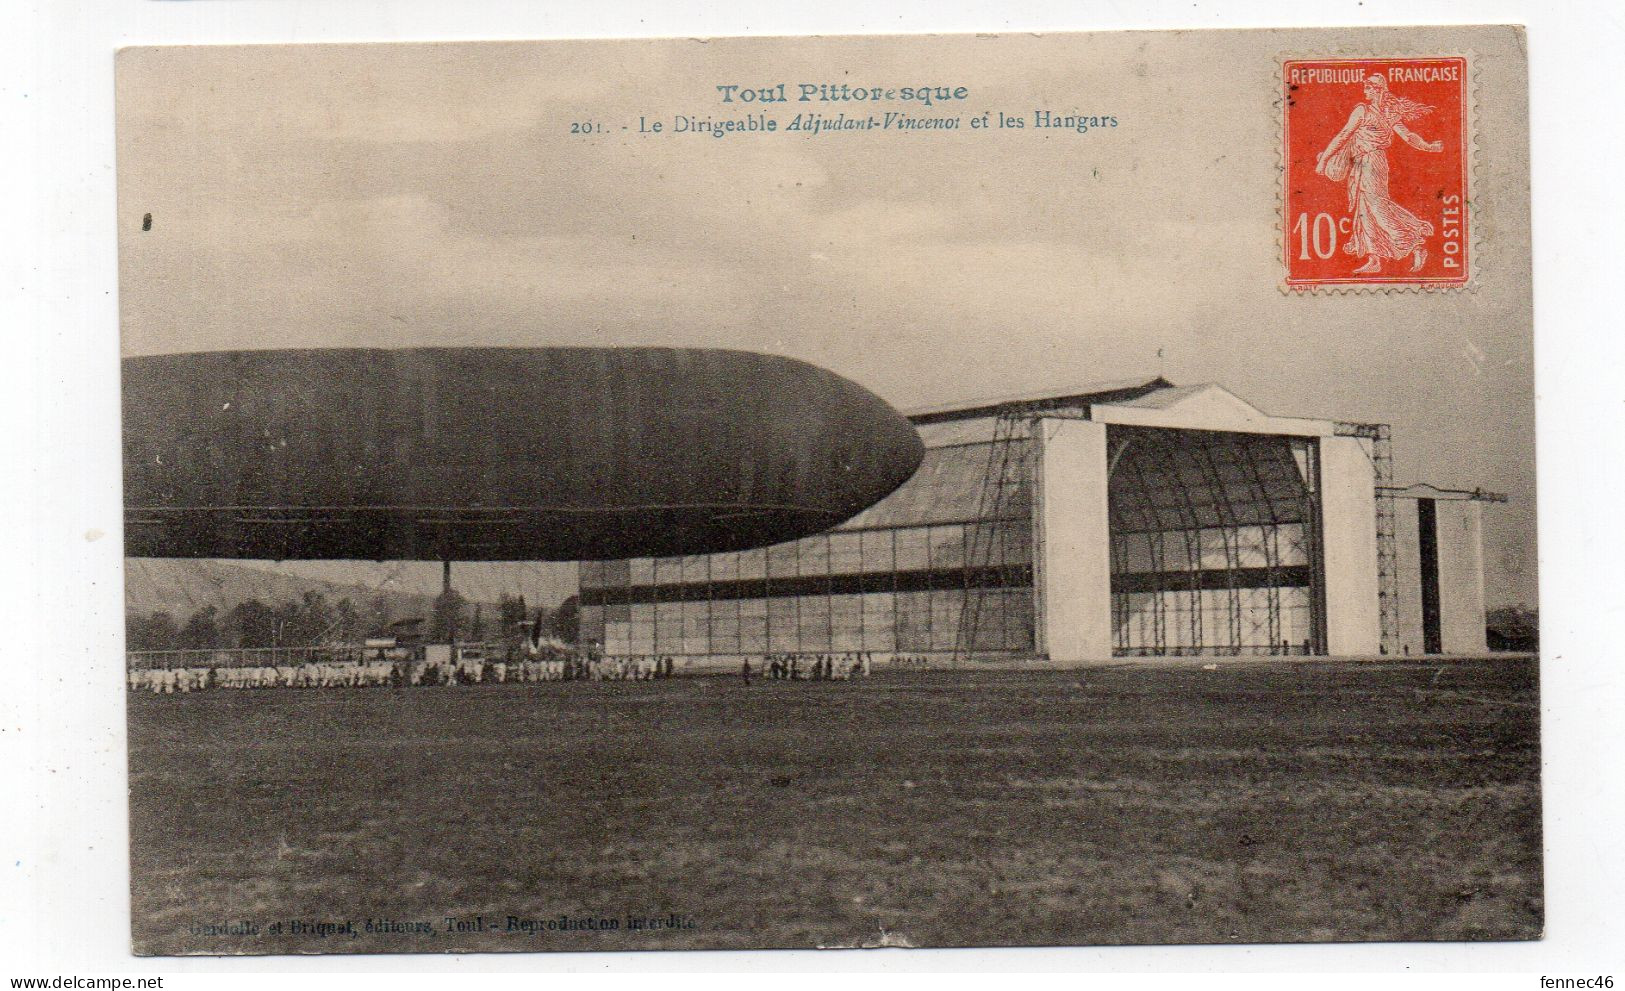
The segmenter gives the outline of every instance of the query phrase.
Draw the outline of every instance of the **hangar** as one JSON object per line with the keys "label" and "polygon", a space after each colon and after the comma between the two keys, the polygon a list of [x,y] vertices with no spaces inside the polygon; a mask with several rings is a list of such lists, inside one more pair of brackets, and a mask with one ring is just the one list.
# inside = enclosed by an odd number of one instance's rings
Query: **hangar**
{"label": "hangar", "polygon": [[933,666],[1012,663],[1076,663],[1113,657],[1477,653],[1486,651],[1480,512],[1492,494],[1393,485],[1387,425],[1268,415],[1216,383],[1180,387],[1159,376],[917,411],[909,416],[927,446],[924,461],[909,482],[878,503],[828,532],[764,548],[715,554],[580,563],[581,640],[608,655],[667,654],[686,667],[737,665],[741,657],[782,652],[864,651],[924,659]]}

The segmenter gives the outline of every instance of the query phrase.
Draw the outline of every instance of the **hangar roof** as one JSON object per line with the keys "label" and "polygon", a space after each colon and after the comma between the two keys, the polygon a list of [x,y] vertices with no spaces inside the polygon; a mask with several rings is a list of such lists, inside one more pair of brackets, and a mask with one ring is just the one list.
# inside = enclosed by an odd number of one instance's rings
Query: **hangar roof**
{"label": "hangar roof", "polygon": [[1310,436],[1332,436],[1338,431],[1334,420],[1273,416],[1260,410],[1215,382],[1177,386],[1160,376],[1141,376],[997,397],[989,397],[907,411],[906,415],[918,427],[928,447],[991,440],[993,417],[1010,410],[1030,415],[1041,414],[1046,410],[1088,407],[1090,419],[1111,423],[1178,428]]}
{"label": "hangar roof", "polygon": [[1211,382],[1182,387],[1167,387],[1136,396],[1099,402],[1091,405],[1090,419],[1104,423],[1225,432],[1307,436],[1335,436],[1339,430],[1336,422],[1323,419],[1275,416],[1264,412],[1218,384]]}
{"label": "hangar roof", "polygon": [[[1338,426],[1331,420],[1269,416],[1214,382],[1178,387],[1159,376],[1100,382],[1066,389],[968,401],[909,413],[928,449],[917,473],[895,492],[836,529],[843,530],[900,527],[953,523],[978,518],[991,471],[987,443],[994,439],[997,414],[1014,406],[1027,415],[1041,415],[1045,409],[1088,408],[1091,420],[1122,425],[1302,436],[1333,436]],[[1028,493],[1022,488],[1004,509],[1008,519],[1024,519],[1029,510]]]}
{"label": "hangar roof", "polygon": [[951,404],[912,409],[904,412],[916,425],[997,415],[1005,407],[1013,406],[1038,407],[1059,407],[1124,400],[1144,396],[1155,391],[1174,388],[1170,382],[1159,375],[1134,377],[1083,384],[1074,387],[1052,388],[1038,391],[957,401]]}
{"label": "hangar roof", "polygon": [[1014,411],[1024,416],[1041,416],[1050,411],[1086,412],[1087,419],[1114,424],[1228,432],[1307,436],[1334,436],[1340,431],[1335,420],[1276,416],[1265,413],[1215,382],[1176,386],[1161,377],[1149,379],[1129,379],[1008,398],[976,400],[956,406],[907,413],[928,449],[992,441],[998,413]]}
{"label": "hangar roof", "polygon": [[1212,385],[1210,382],[1196,385],[1180,386],[1169,386],[1137,397],[1113,401],[1112,405],[1162,409],[1170,408],[1209,389]]}

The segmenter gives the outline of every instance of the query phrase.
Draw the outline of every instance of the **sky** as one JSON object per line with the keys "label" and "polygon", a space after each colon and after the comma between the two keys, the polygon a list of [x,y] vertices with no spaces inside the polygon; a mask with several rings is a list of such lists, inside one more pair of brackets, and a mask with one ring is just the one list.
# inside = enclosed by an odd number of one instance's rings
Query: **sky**
{"label": "sky", "polygon": [[[1511,502],[1485,508],[1486,602],[1535,603],[1536,557],[1526,132],[1522,51],[1506,28],[1469,37],[1478,60],[1474,191],[1479,279],[1471,292],[1286,295],[1279,288],[1277,56],[1297,43],[1290,33],[1053,36],[126,49],[118,61],[122,353],[126,355],[276,346],[650,345],[739,347],[801,357],[856,380],[902,409],[1160,372],[1177,384],[1217,381],[1267,413],[1393,423],[1397,481],[1508,492]],[[718,84],[964,85],[970,96],[944,106],[723,105]],[[784,127],[798,112],[883,112],[963,117],[957,132],[678,134],[678,118],[742,118],[759,111]],[[470,581],[570,585],[571,566],[464,565]],[[1032,128],[1034,110],[1117,119],[1085,133]],[[380,566],[318,562],[284,567],[336,581],[363,580]],[[970,130],[968,118],[1001,111],[1027,119],[1026,129]],[[384,569],[433,591],[438,565]],[[1431,43],[1412,28],[1407,45]]]}

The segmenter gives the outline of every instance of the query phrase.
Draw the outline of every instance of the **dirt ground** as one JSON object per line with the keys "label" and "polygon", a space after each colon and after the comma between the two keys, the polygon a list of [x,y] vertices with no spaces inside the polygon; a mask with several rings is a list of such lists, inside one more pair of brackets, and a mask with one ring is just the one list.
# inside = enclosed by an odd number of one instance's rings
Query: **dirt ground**
{"label": "dirt ground", "polygon": [[144,954],[695,948],[1537,938],[1543,926],[1536,662],[1509,660],[1429,663],[1303,663],[1133,664],[1082,671],[884,672],[865,682],[786,683],[703,677],[650,682],[202,692],[129,698],[133,946]]}

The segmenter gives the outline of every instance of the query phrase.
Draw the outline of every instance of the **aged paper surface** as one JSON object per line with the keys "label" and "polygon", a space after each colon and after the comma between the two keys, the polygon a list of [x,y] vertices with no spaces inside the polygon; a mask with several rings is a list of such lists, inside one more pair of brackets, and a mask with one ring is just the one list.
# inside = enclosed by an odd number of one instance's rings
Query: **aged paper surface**
{"label": "aged paper surface", "polygon": [[1526,70],[1521,30],[1501,27],[124,49],[118,60],[120,285],[124,379],[133,947],[140,954],[384,952],[1538,938],[1542,930]]}

